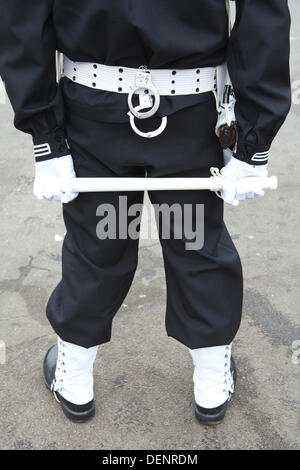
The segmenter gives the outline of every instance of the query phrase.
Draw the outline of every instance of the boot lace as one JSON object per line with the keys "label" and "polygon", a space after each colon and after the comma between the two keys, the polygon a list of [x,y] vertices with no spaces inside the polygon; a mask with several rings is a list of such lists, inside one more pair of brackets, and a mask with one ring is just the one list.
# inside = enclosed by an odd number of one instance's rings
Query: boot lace
{"label": "boot lace", "polygon": [[55,376],[52,382],[51,387],[51,391],[52,391],[56,399],[59,403],[59,399],[56,392],[62,392],[64,389],[63,382],[64,384],[64,374],[66,374],[65,363],[65,357],[66,355],[65,350],[65,346],[64,342],[60,339],[58,339],[58,356],[55,374]]}
{"label": "boot lace", "polygon": [[224,359],[224,387],[223,392],[227,394],[227,399],[230,400],[231,396],[234,391],[234,385],[233,374],[231,371],[231,350],[232,346],[231,344],[226,346],[225,350]]}

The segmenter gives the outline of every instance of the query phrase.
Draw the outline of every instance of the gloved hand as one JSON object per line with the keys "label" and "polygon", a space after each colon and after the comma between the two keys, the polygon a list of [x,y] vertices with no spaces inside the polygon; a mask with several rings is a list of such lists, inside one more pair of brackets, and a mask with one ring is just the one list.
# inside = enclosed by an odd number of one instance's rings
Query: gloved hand
{"label": "gloved hand", "polygon": [[76,176],[71,155],[67,155],[65,156],[35,163],[35,179],[33,187],[33,194],[39,199],[55,200],[64,203],[68,203],[77,197],[78,193],[71,192],[68,188],[69,181]]}
{"label": "gloved hand", "polygon": [[249,186],[246,193],[242,188],[237,188],[237,182],[244,178],[253,176],[260,177],[266,177],[268,174],[268,164],[262,165],[252,165],[232,157],[222,169],[221,172],[223,183],[223,188],[221,192],[221,196],[226,203],[237,206],[240,200],[249,199],[256,197],[260,197],[264,196],[264,192],[262,189],[258,189],[256,184],[253,183],[253,187],[249,192]]}

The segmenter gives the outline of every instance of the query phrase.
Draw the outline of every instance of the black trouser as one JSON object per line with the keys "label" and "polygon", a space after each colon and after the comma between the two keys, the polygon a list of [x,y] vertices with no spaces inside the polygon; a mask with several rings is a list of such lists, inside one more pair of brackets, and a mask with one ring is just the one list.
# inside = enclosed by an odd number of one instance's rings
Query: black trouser
{"label": "black trouser", "polygon": [[[192,349],[196,348],[228,344],[232,341],[240,324],[242,304],[242,271],[239,257],[223,221],[223,201],[211,191],[154,191],[148,193],[153,204],[204,204],[204,243],[202,249],[186,250],[185,239],[161,239],[167,284],[166,330],[168,334]],[[51,295],[47,308],[47,316],[53,328],[63,340],[87,347],[110,341],[112,320],[122,303],[130,287],[137,266],[138,240],[130,239],[99,239],[96,234],[96,226],[99,220],[96,214],[97,207],[104,203],[112,203],[118,213],[120,195],[127,196],[129,205],[143,201],[143,192],[114,193],[110,192],[82,193],[70,203],[62,205],[67,232],[62,249],[62,280]],[[208,177],[210,166],[223,167],[222,152],[214,132],[216,114],[214,97],[211,92],[205,102],[178,111],[168,117],[167,127],[160,136],[150,139],[143,138],[134,133],[129,124],[102,123],[86,120],[71,112],[66,113],[66,129],[77,177],[112,176],[134,176],[165,177]],[[157,128],[156,116],[145,120],[138,120],[137,125],[143,130]]]}

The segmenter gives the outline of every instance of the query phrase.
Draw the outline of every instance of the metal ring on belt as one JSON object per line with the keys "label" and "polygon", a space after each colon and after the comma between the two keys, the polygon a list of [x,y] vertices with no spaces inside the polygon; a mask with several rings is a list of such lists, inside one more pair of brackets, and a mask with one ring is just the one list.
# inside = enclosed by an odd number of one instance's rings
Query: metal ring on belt
{"label": "metal ring on belt", "polygon": [[[197,94],[216,90],[216,68],[212,67],[185,69],[148,69],[143,65],[137,68],[118,66],[110,66],[98,63],[80,62],[72,61],[64,55],[62,74],[74,82],[91,88],[115,92],[128,94],[128,101],[130,122],[131,126],[136,133],[144,137],[153,137],[160,134],[166,126],[166,119],[163,118],[162,123],[158,129],[154,131],[144,133],[138,130],[134,122],[134,117],[141,119],[145,119],[154,115],[159,107],[160,101],[160,96],[171,96]],[[143,112],[139,110],[151,107],[140,104],[139,106],[134,107],[132,103],[132,98],[135,93],[144,97],[148,96],[151,100],[152,106],[150,110]]]}

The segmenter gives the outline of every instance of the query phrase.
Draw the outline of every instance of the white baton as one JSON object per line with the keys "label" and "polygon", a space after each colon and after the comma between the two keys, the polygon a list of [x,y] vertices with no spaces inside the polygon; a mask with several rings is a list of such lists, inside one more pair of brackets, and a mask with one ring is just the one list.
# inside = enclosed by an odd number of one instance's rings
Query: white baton
{"label": "white baton", "polygon": [[[213,176],[208,178],[188,177],[179,177],[169,178],[161,177],[157,178],[143,177],[103,177],[75,178],[70,181],[70,188],[72,192],[116,192],[139,191],[185,190],[208,190],[216,192],[221,191],[223,187],[222,176]],[[276,175],[269,177],[247,177],[237,183],[237,188],[246,192],[249,184],[249,191],[253,191],[254,184],[257,189],[277,189],[278,183]]]}

